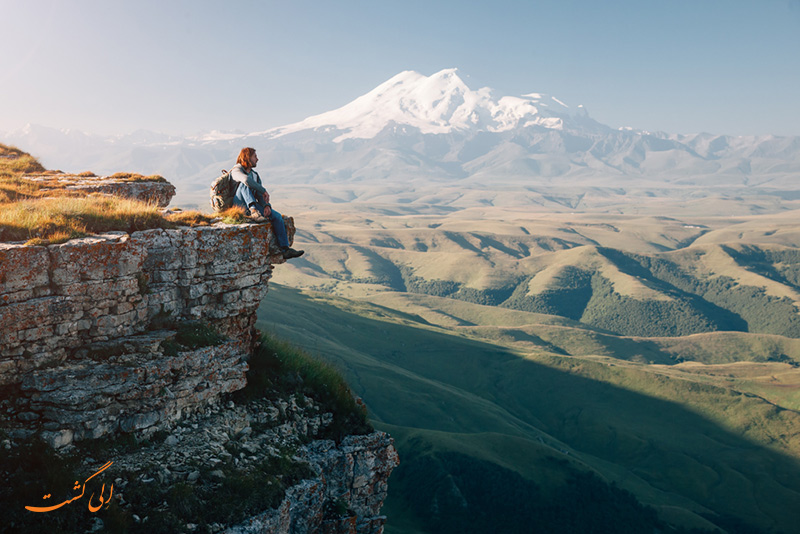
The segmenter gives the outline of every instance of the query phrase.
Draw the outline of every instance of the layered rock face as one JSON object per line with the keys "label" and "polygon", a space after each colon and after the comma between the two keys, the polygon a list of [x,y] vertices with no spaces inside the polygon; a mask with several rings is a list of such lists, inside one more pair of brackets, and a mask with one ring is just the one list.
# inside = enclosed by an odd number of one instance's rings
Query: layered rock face
{"label": "layered rock face", "polygon": [[[332,421],[332,415],[303,394],[293,394],[288,399],[260,400],[243,405],[210,405],[180,422],[162,442],[151,445],[135,453],[114,459],[116,467],[126,474],[116,482],[116,493],[126,500],[127,491],[144,479],[157,479],[162,487],[182,482],[192,485],[198,493],[213,489],[215,483],[235,475],[229,467],[232,460],[236,462],[236,472],[246,472],[267,457],[281,455],[280,450],[295,449],[294,459],[311,467],[308,476],[288,489],[276,507],[232,524],[211,523],[208,530],[230,534],[292,534],[315,533],[338,534],[380,534],[387,519],[379,512],[388,491],[388,477],[399,462],[391,437],[382,432],[345,437],[340,443],[320,438]],[[160,466],[142,476],[138,472],[146,464]],[[210,504],[225,509],[225,501]],[[194,530],[190,523],[186,530]]]}
{"label": "layered rock face", "polygon": [[[124,499],[138,494],[125,489],[159,481],[165,493],[157,499],[158,514],[170,513],[161,498],[175,488],[190,486],[213,495],[225,477],[252,478],[266,461],[289,462],[289,472],[305,471],[302,480],[284,484],[277,509],[258,501],[256,509],[232,522],[204,524],[205,532],[312,534],[382,534],[386,518],[379,513],[387,492],[387,478],[399,461],[391,438],[382,432],[346,437],[339,443],[323,439],[335,416],[299,392],[286,400],[274,392],[258,400],[235,403],[227,395],[246,387],[248,363],[255,341],[256,310],[266,293],[273,266],[284,261],[269,224],[228,225],[220,223],[211,226],[125,233],[119,231],[42,247],[0,243],[0,445],[8,451],[36,436],[63,453],[80,447],[81,441],[132,433],[142,445],[136,451],[107,452],[116,472],[114,497],[124,517],[146,522],[131,510],[152,510],[151,503],[139,508]],[[284,217],[291,243],[295,232],[292,218]],[[178,531],[193,532],[199,527],[190,520]],[[103,530],[103,520],[97,515],[91,530]],[[84,459],[86,470],[96,469],[91,458]],[[284,475],[279,472],[270,475],[280,482]]]}
{"label": "layered rock face", "polygon": [[[320,532],[328,534],[381,534],[387,518],[379,513],[388,490],[388,477],[399,462],[392,440],[386,433],[378,432],[366,436],[349,436],[338,446],[331,440],[316,441],[303,448],[302,455],[319,473],[318,478],[307,480],[289,490],[284,500],[279,508],[252,518],[242,524],[225,530],[228,534],[289,534],[297,532]],[[337,503],[347,511],[337,518],[326,512],[325,506],[330,503]]]}
{"label": "layered rock face", "polygon": [[[218,225],[203,227],[107,234],[39,248],[0,243],[0,386],[18,386],[22,394],[17,403],[20,421],[43,425],[45,438],[55,446],[67,445],[72,439],[95,438],[113,431],[155,429],[180,416],[180,412],[245,386],[246,356],[252,343],[256,309],[265,295],[273,264],[283,262],[269,225]],[[166,355],[164,342],[174,338],[177,332],[161,325],[189,320],[211,323],[216,331],[230,339],[222,344],[189,351],[179,346]],[[287,231],[294,236],[293,220],[287,217]]]}

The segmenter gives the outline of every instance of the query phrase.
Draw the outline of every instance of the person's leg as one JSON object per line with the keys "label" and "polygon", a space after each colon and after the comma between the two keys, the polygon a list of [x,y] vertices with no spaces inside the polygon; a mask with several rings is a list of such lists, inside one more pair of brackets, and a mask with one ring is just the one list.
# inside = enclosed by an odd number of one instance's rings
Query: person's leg
{"label": "person's leg", "polygon": [[282,252],[284,259],[291,259],[299,257],[304,254],[304,250],[295,250],[289,246],[288,237],[283,219],[281,214],[272,208],[269,217],[275,235]]}
{"label": "person's leg", "polygon": [[258,201],[257,197],[249,187],[245,184],[240,183],[233,201],[234,205],[240,206],[249,209],[253,206],[263,217],[264,209],[264,205]]}
{"label": "person's leg", "polygon": [[289,247],[288,237],[282,215],[274,209],[272,209],[269,218],[276,238],[281,249],[285,249]]}

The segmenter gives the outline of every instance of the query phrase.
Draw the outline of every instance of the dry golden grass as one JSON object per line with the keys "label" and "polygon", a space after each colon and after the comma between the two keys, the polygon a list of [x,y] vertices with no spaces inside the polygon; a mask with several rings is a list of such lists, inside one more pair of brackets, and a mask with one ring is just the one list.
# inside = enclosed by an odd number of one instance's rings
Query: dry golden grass
{"label": "dry golden grass", "polygon": [[185,210],[169,211],[165,214],[165,218],[169,221],[178,225],[195,226],[206,226],[221,221],[228,224],[239,224],[249,221],[243,208],[235,206],[220,213],[208,214],[195,210]]}
{"label": "dry golden grass", "polygon": [[133,200],[107,196],[92,195],[84,198],[71,197],[28,199],[4,205],[0,215],[0,241],[24,241],[28,244],[46,244],[59,243],[75,238],[110,231],[125,231],[130,232],[154,228],[171,228],[177,225],[162,216],[157,206]]}
{"label": "dry golden grass", "polygon": [[216,214],[217,217],[221,217],[223,223],[230,224],[241,224],[249,221],[246,212],[244,208],[238,206],[234,206],[220,213]]}
{"label": "dry golden grass", "polygon": [[[0,241],[13,242],[22,241],[30,245],[44,245],[64,242],[74,238],[110,231],[125,231],[130,232],[154,228],[171,228],[181,225],[195,226],[212,224],[220,215],[210,216],[197,211],[170,213],[165,217],[157,206],[139,201],[98,194],[86,196],[85,192],[64,189],[70,178],[83,179],[98,178],[95,174],[89,171],[74,175],[65,175],[60,171],[48,171],[32,156],[15,147],[0,144]],[[133,173],[116,173],[108,178],[124,181],[167,181],[159,175],[145,176]],[[244,211],[237,208],[221,214],[228,223],[239,223],[246,221]]]}
{"label": "dry golden grass", "polygon": [[215,222],[215,217],[195,210],[182,211],[171,211],[164,214],[165,218],[171,222],[179,225],[196,226],[207,226]]}
{"label": "dry golden grass", "polygon": [[207,226],[216,222],[218,218],[212,215],[195,210],[178,211],[169,211],[163,215],[169,221],[184,226]]}
{"label": "dry golden grass", "polygon": [[[0,203],[13,202],[17,200],[47,196],[81,196],[83,193],[66,190],[64,186],[72,180],[84,180],[94,178],[100,178],[95,173],[88,171],[73,175],[64,173],[58,170],[47,170],[32,156],[15,147],[6,145],[0,144]],[[116,173],[107,178],[120,181],[140,182],[142,181],[167,182],[162,176],[156,175],[145,176],[137,173]]]}
{"label": "dry golden grass", "polygon": [[174,228],[178,226],[207,226],[219,221],[231,224],[240,224],[248,221],[243,208],[234,207],[219,214],[209,215],[195,210],[163,213],[158,206],[135,200],[99,194],[93,194],[88,196],[67,196],[35,198],[27,198],[11,202],[0,202],[0,242],[22,241],[30,245],[42,245],[60,243],[76,238],[109,231],[122,231],[131,232],[154,228]]}
{"label": "dry golden grass", "polygon": [[0,157],[15,158],[28,155],[30,155],[15,146],[7,145],[0,143]]}
{"label": "dry golden grass", "polygon": [[64,187],[64,183],[57,180],[29,180],[22,177],[14,176],[8,177],[0,175],[0,205],[22,200],[49,197],[74,197],[85,196],[84,192],[66,189]]}
{"label": "dry golden grass", "polygon": [[17,176],[28,173],[36,173],[45,171],[44,167],[32,156],[25,154],[20,156],[0,154],[0,177],[8,177]]}
{"label": "dry golden grass", "polygon": [[17,177],[5,176],[0,175],[0,204],[6,204],[21,199],[32,198],[38,195],[41,188],[38,184]]}
{"label": "dry golden grass", "polygon": [[63,184],[56,180],[46,179],[30,180],[25,177],[29,174],[36,174],[40,176],[52,175],[54,171],[48,171],[32,156],[15,147],[0,144],[0,205],[19,200],[40,197],[45,195],[62,196],[69,196],[68,192],[62,190]]}

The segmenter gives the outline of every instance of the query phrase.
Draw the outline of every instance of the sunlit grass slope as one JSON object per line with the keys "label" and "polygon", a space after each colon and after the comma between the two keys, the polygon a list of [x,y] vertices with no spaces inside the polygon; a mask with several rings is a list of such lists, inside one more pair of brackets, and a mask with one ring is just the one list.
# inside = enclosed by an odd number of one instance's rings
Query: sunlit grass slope
{"label": "sunlit grass slope", "polygon": [[0,213],[0,241],[25,241],[30,244],[57,243],[91,234],[114,230],[133,231],[154,228],[175,227],[162,216],[158,207],[133,200],[93,196],[84,198],[49,198],[21,201],[2,206]]}
{"label": "sunlit grass slope", "polygon": [[[87,195],[79,190],[70,189],[66,186],[77,180],[87,180],[97,178],[92,172],[85,172],[78,175],[66,175],[58,171],[48,171],[32,156],[17,148],[0,144],[0,242],[24,242],[29,245],[61,243],[74,238],[111,231],[129,232],[157,228],[173,228],[179,225],[209,225],[216,218],[196,211],[179,211],[166,214],[156,205],[135,200],[99,194]],[[157,175],[145,176],[135,173],[117,173],[107,177],[112,180],[126,182],[162,182],[167,180]],[[224,222],[239,223],[245,221],[244,212],[236,207],[221,215]]]}
{"label": "sunlit grass slope", "polygon": [[[326,212],[299,215],[298,245],[308,249],[307,255],[278,272],[278,282],[349,297],[368,297],[383,292],[410,292],[563,317],[618,334],[650,337],[679,336],[718,331],[758,332],[800,338],[800,255],[792,233],[781,229],[789,223],[744,218],[691,220],[685,222],[666,217],[634,217],[588,214],[531,215],[529,219],[503,220],[487,209],[484,220],[465,219],[465,213],[417,217],[404,216],[376,217],[345,212],[337,219]],[[753,236],[759,220],[762,236],[770,236],[763,245],[741,240],[723,244],[705,238],[714,233],[727,236],[726,230],[746,225]]]}
{"label": "sunlit grass slope", "polygon": [[[614,337],[562,319],[526,314],[479,319],[487,310],[473,305],[435,310],[462,326],[447,330],[434,325],[437,315],[424,312],[425,302],[418,300],[404,311],[317,294],[306,294],[273,284],[259,315],[261,328],[275,331],[342,367],[354,390],[364,398],[377,425],[390,430],[397,438],[402,462],[390,484],[390,528],[397,516],[397,532],[445,532],[444,512],[474,519],[458,526],[484,525],[482,517],[511,498],[496,487],[516,488],[533,496],[558,496],[568,513],[590,493],[603,496],[604,509],[617,511],[651,532],[659,520],[683,527],[708,528],[711,522],[732,532],[744,532],[736,522],[754,525],[758,531],[791,532],[800,519],[800,414],[781,406],[780,399],[766,400],[743,387],[773,387],[758,374],[703,373],[680,365],[645,365],[624,359],[624,352],[642,346],[671,360],[681,350],[663,341],[619,337],[613,350],[619,357],[591,355],[587,347],[549,342],[525,349],[509,335],[490,342],[489,330],[562,329],[602,346]],[[561,518],[566,511],[547,499],[523,513],[540,524],[539,531],[559,531],[544,518]],[[607,483],[613,482],[659,513],[655,520]],[[478,478],[489,489],[484,501],[477,501],[470,484]],[[780,385],[791,385],[792,363],[773,362],[788,374]],[[703,352],[703,339],[693,339],[695,353]],[[435,501],[448,510],[423,505]],[[594,473],[599,479],[581,477],[584,472]],[[784,340],[790,354],[792,340]],[[751,342],[754,351],[762,341]]]}

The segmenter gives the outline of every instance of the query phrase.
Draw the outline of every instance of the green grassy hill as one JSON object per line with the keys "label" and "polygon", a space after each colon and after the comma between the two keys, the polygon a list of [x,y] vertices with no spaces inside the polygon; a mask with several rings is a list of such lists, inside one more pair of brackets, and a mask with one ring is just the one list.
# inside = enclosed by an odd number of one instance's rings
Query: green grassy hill
{"label": "green grassy hill", "polygon": [[[553,531],[570,532],[649,532],[658,529],[713,529],[715,525],[730,532],[791,532],[800,519],[800,415],[797,410],[797,341],[783,337],[730,333],[738,339],[721,340],[718,333],[682,338],[626,338],[589,328],[571,320],[510,310],[494,315],[496,308],[418,295],[388,294],[383,306],[273,286],[259,314],[259,327],[291,339],[343,368],[354,390],[365,399],[376,425],[390,431],[396,437],[402,464],[390,480],[389,532],[485,532],[487,522],[517,512],[530,523],[516,521],[502,527],[505,532]],[[732,370],[702,354],[719,354],[720,347],[742,345],[742,338],[767,368]],[[578,513],[592,501],[608,515]],[[675,365],[640,364],[652,356]],[[624,530],[615,519],[626,518],[630,527]]]}

